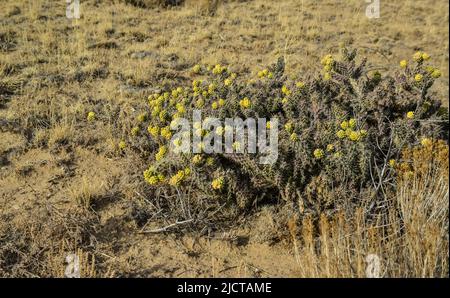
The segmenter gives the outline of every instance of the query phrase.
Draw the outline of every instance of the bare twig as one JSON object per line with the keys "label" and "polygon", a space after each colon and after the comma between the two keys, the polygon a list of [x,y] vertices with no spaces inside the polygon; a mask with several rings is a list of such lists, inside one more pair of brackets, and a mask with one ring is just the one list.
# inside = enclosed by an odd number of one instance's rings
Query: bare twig
{"label": "bare twig", "polygon": [[150,233],[158,233],[167,231],[169,229],[178,225],[186,224],[194,221],[194,219],[190,219],[188,220],[180,221],[176,221],[176,222],[161,228],[150,230],[146,230],[139,232],[143,234]]}

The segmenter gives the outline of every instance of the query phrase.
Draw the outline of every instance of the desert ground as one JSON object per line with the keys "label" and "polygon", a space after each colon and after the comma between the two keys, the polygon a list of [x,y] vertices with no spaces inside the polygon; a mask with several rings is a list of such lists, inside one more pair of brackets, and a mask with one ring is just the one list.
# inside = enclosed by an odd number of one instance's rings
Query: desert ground
{"label": "desert ground", "polygon": [[[340,42],[349,45],[370,61],[369,67],[385,74],[392,73],[402,59],[409,59],[417,51],[426,51],[442,75],[429,92],[448,108],[449,94],[448,0],[381,1],[380,19],[369,19],[365,14],[367,3],[362,0],[283,0],[211,1],[188,1],[180,5],[166,7],[150,4],[142,8],[133,1],[103,0],[81,0],[80,19],[67,19],[65,0],[2,0],[0,4],[0,277],[64,277],[67,266],[66,256],[74,252],[82,259],[82,277],[251,277],[362,276],[365,271],[357,266],[347,270],[306,270],[299,256],[293,225],[286,225],[288,212],[278,205],[264,204],[255,206],[226,223],[214,225],[176,225],[159,232],[154,231],[173,223],[155,212],[143,185],[142,173],[149,164],[139,164],[137,157],[130,152],[118,152],[118,145],[127,132],[119,124],[127,117],[135,114],[147,97],[161,89],[190,84],[195,77],[191,69],[196,65],[228,65],[238,74],[255,75],[282,55],[286,62],[286,73],[291,76],[321,70],[320,57],[338,52]],[[86,114],[95,110],[96,122],[86,121]]]}

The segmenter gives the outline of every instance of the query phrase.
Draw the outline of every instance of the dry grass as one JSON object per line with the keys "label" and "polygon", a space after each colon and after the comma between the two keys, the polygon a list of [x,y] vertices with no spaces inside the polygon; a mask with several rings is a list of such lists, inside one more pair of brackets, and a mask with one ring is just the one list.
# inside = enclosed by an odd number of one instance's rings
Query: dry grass
{"label": "dry grass", "polygon": [[[332,216],[322,215],[316,224],[311,217],[304,217],[300,231],[292,222],[289,226],[299,267],[299,275],[303,277],[367,277],[367,257],[373,254],[380,258],[380,277],[448,277],[449,255],[448,221],[449,209],[448,199],[449,195],[448,146],[441,149],[436,148],[417,149],[413,158],[415,172],[413,178],[401,179],[396,194],[386,202],[383,212],[375,216],[361,208],[354,214],[347,214],[340,212]],[[404,158],[413,157],[406,153]]]}
{"label": "dry grass", "polygon": [[[238,73],[248,71],[255,73],[281,54],[286,58],[289,76],[316,68],[322,55],[336,52],[339,42],[344,41],[373,61],[372,68],[397,64],[416,50],[424,50],[431,54],[434,65],[442,70],[443,76],[431,90],[448,106],[448,2],[430,0],[382,2],[381,19],[370,20],[364,16],[365,2],[360,0],[342,1],[287,0],[275,1],[186,1],[185,5],[161,7],[170,1],[134,1],[90,0],[82,1],[80,20],[67,20],[64,1],[32,0],[2,0],[0,8],[0,276],[63,276],[66,254],[77,252],[83,261],[84,276],[365,276],[366,254],[375,252],[382,260],[383,276],[448,276],[448,209],[448,184],[441,172],[421,176],[399,187],[386,206],[386,212],[379,218],[370,218],[364,209],[354,216],[341,213],[316,219],[298,217],[302,225],[288,224],[292,211],[279,219],[273,210],[263,215],[264,220],[271,218],[273,223],[262,222],[264,238],[251,229],[257,216],[237,221],[236,235],[228,237],[219,233],[214,240],[195,233],[189,237],[195,243],[187,250],[177,237],[163,235],[147,236],[137,234],[152,217],[154,210],[141,196],[136,174],[142,169],[130,169],[134,158],[119,150],[118,143],[128,132],[118,132],[118,122],[134,116],[142,98],[157,89],[190,81],[192,65],[221,63],[235,66]],[[86,113],[96,111],[97,122],[86,122]],[[248,244],[242,244],[243,237],[251,240]],[[292,235],[288,245],[282,240]]]}

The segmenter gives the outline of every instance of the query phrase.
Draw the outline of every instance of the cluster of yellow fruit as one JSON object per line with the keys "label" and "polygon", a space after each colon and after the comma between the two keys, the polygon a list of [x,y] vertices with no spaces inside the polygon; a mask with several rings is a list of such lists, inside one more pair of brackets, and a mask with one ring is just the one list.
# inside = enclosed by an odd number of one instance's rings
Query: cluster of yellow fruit
{"label": "cluster of yellow fruit", "polygon": [[429,138],[424,138],[421,140],[421,144],[425,147],[429,147],[432,146],[433,142],[433,140]]}
{"label": "cluster of yellow fruit", "polygon": [[192,164],[198,166],[202,164],[205,160],[205,162],[208,166],[210,166],[214,165],[215,161],[213,157],[208,157],[207,156],[206,161],[201,154],[195,154],[192,158],[191,160]]}
{"label": "cluster of yellow fruit", "polygon": [[294,132],[294,127],[292,122],[290,121],[288,121],[284,126],[285,129],[289,135],[289,139],[294,142],[297,142],[299,139],[297,133]]}
{"label": "cluster of yellow fruit", "polygon": [[197,74],[200,73],[201,69],[201,66],[197,64],[198,65],[195,65],[192,69],[193,72]]}
{"label": "cluster of yellow fruit", "polygon": [[164,139],[168,140],[172,137],[172,133],[170,129],[170,126],[165,126],[160,129],[160,134]]}
{"label": "cluster of yellow fruit", "polygon": [[290,96],[292,93],[292,91],[288,89],[288,87],[284,85],[283,85],[281,90],[284,95],[286,96]]}
{"label": "cluster of yellow fruit", "polygon": [[[289,102],[289,98],[287,97],[290,95],[290,92],[291,91],[286,88],[286,91],[285,89],[284,91],[282,87],[282,92],[284,94],[284,98],[283,96],[281,103],[282,102],[283,105],[287,104]],[[283,87],[285,87],[284,85]],[[289,95],[286,95],[288,94],[289,94]]]}
{"label": "cluster of yellow fruit", "polygon": [[[413,60],[416,62],[420,64],[431,59],[430,55],[424,52],[420,51],[417,51],[413,56]],[[432,77],[436,79],[440,77],[442,74],[440,70],[431,66],[426,66],[425,71]],[[414,80],[418,83],[422,81],[423,79],[423,74],[419,73],[418,73],[414,75]],[[401,68],[405,68],[406,69],[408,65],[408,61],[406,60],[401,60],[399,64]]]}
{"label": "cluster of yellow fruit", "polygon": [[200,164],[203,160],[203,156],[199,154],[197,154],[193,156],[192,161],[193,164],[196,165]]}
{"label": "cluster of yellow fruit", "polygon": [[[205,98],[208,98],[212,96],[216,93],[217,89],[217,85],[215,83],[211,83],[205,88],[202,89],[202,81],[195,81],[194,79],[193,84],[193,88],[194,94],[193,92],[194,97],[196,97],[200,95]],[[228,86],[232,84],[233,80],[231,77],[226,79],[225,78],[224,85]],[[203,104],[196,104],[201,106],[198,107],[203,107]]]}
{"label": "cluster of yellow fruit", "polygon": [[408,111],[406,115],[407,119],[414,119],[415,113],[412,111]]}
{"label": "cluster of yellow fruit", "polygon": [[224,85],[228,87],[231,86],[235,79],[236,79],[237,75],[236,73],[231,73],[228,78],[227,77],[224,81]]}
{"label": "cluster of yellow fruit", "polygon": [[396,160],[394,159],[390,159],[389,162],[390,167],[395,168],[395,167],[397,164]]}
{"label": "cluster of yellow fruit", "polygon": [[[226,67],[219,64],[216,64],[214,67],[207,65],[206,68],[207,71],[212,71],[213,74],[218,75],[223,73],[227,71],[227,69]],[[194,67],[193,65],[192,71],[193,73],[198,74],[202,71],[202,69],[201,65],[197,64]]]}
{"label": "cluster of yellow fruit", "polygon": [[414,61],[419,62],[427,61],[431,58],[430,55],[425,52],[419,51],[417,52],[413,55],[413,57]]}
{"label": "cluster of yellow fruit", "polygon": [[[290,89],[285,85],[283,85],[281,89],[281,92],[283,96],[282,100],[282,104],[287,104],[289,101],[289,96],[293,95],[292,94],[292,90]],[[299,88],[297,89],[299,90],[304,88],[305,87],[305,83],[301,81],[299,81],[295,83],[295,87]]]}
{"label": "cluster of yellow fruit", "polygon": [[323,65],[324,75],[324,80],[330,80],[331,78],[331,71],[333,68],[335,61],[332,55],[328,54],[322,58],[321,63]]}
{"label": "cluster of yellow fruit", "polygon": [[240,103],[241,108],[246,109],[250,108],[251,106],[251,102],[249,98],[245,97],[244,99],[240,100],[239,105]]}
{"label": "cluster of yellow fruit", "polygon": [[[216,96],[218,89],[231,84],[237,75],[233,73],[224,80],[222,87],[218,81],[207,84],[201,80],[194,80],[192,83],[192,88],[183,88],[179,87],[174,89],[169,92],[160,93],[156,93],[148,97],[148,103],[151,111],[149,119],[146,114],[139,115],[137,121],[141,123],[147,120],[151,120],[147,128],[148,133],[161,145],[155,155],[155,161],[162,161],[167,155],[169,148],[166,144],[172,137],[171,125],[176,125],[180,118],[185,115],[187,110],[186,106],[188,98],[193,98],[195,106],[201,108],[209,101],[213,110],[222,107],[226,104],[225,100]],[[166,180],[158,178],[163,177],[161,173],[158,177],[153,168],[144,172],[144,178],[149,184],[154,185],[160,183],[166,183],[172,186],[178,186],[191,175],[191,169],[187,168],[178,171]],[[195,154],[190,161],[192,165],[200,166],[204,164],[212,166],[215,162],[213,157],[204,158],[203,154]],[[194,129],[194,134],[204,136],[210,132],[202,128],[200,121],[193,124]],[[226,68],[217,64],[213,69],[207,69],[216,74],[222,74],[226,72]],[[244,98],[240,105],[244,108],[248,108],[252,105],[248,98]],[[173,142],[175,146],[181,146],[181,139],[177,138]],[[201,71],[201,66],[197,66],[192,69],[197,73]],[[221,127],[217,129],[222,131],[222,135],[226,128]],[[133,136],[137,134],[139,130],[132,131]],[[205,144],[199,143],[200,151]]]}
{"label": "cluster of yellow fruit", "polygon": [[162,159],[166,155],[167,151],[168,151],[167,146],[163,145],[164,146],[160,146],[158,151],[155,156],[156,161],[158,161]]}
{"label": "cluster of yellow fruit", "polygon": [[313,154],[316,159],[319,159],[323,158],[324,155],[324,151],[321,149],[315,149],[313,153]]}
{"label": "cluster of yellow fruit", "polygon": [[241,143],[236,141],[237,142],[233,142],[232,147],[235,151],[239,151],[241,148]]}
{"label": "cluster of yellow fruit", "polygon": [[[327,155],[333,153],[333,156],[336,158],[340,158],[341,156],[341,152],[333,152],[335,151],[335,147],[334,144],[328,144],[326,148]],[[325,155],[325,151],[322,149],[318,148],[314,150],[313,153],[314,158],[318,159],[322,159]]]}
{"label": "cluster of yellow fruit", "polygon": [[400,63],[399,62],[401,68],[406,68],[408,64],[407,60],[401,60]]}
{"label": "cluster of yellow fruit", "polygon": [[136,126],[132,128],[131,131],[131,135],[133,136],[137,136],[140,130],[141,129],[137,126]]}
{"label": "cluster of yellow fruit", "polygon": [[296,83],[296,87],[300,89],[303,89],[301,88],[305,87],[305,83],[301,81],[299,81]]}
{"label": "cluster of yellow fruit", "polygon": [[[157,173],[154,167],[151,167],[143,173],[145,181],[151,185],[155,185],[159,183],[163,183],[167,182],[170,186],[179,186],[182,182],[190,177],[191,173],[191,169],[187,166],[184,170],[180,170],[166,181],[165,176],[161,173]],[[203,163],[209,166],[214,165],[215,161],[213,157],[209,157],[205,159],[201,154],[195,154],[191,160],[192,164],[198,166]],[[167,146],[161,146],[157,154],[156,155],[156,159],[159,160],[166,154],[167,150]],[[218,182],[214,180],[212,186],[215,190],[223,188],[223,182],[218,189]]]}
{"label": "cluster of yellow fruit", "polygon": [[[195,106],[198,108],[203,108],[206,103],[206,99],[211,99],[217,92],[218,87],[216,83],[211,83],[207,86],[202,86],[203,81],[199,80],[194,80],[192,84],[193,86],[192,91],[193,89],[193,97],[198,98],[195,102]],[[225,105],[225,100],[221,98],[212,101],[211,104],[212,109],[217,109]],[[229,77],[224,80],[224,86],[230,86],[233,82],[237,75],[233,73]],[[185,112],[184,106],[179,108],[182,109],[178,111],[181,113]]]}
{"label": "cluster of yellow fruit", "polygon": [[294,131],[289,137],[291,141],[296,142],[299,140],[298,136]]}
{"label": "cluster of yellow fruit", "polygon": [[157,173],[155,169],[152,167],[150,167],[143,173],[145,181],[151,185],[154,185],[161,182],[164,182],[165,178],[163,174],[159,173]]}
{"label": "cluster of yellow fruit", "polygon": [[[162,94],[149,95],[148,102],[152,112],[151,113],[152,119],[157,121],[159,123],[147,126],[147,132],[155,138],[161,137],[166,140],[170,140],[172,133],[168,124],[168,121],[177,119],[184,115],[186,111],[183,96],[187,95],[189,91],[179,87],[170,93],[166,92]],[[142,114],[138,116],[138,121],[142,122],[146,120],[146,114]],[[172,114],[169,113],[168,108],[174,108],[175,112]]]}
{"label": "cluster of yellow fruit", "polygon": [[220,190],[223,189],[225,182],[224,178],[223,177],[219,177],[219,178],[214,179],[211,184],[212,188],[216,190]]}
{"label": "cluster of yellow fruit", "polygon": [[154,138],[158,137],[160,130],[161,129],[157,126],[153,126],[149,125],[147,131],[148,129],[148,131]]}
{"label": "cluster of yellow fruit", "polygon": [[221,74],[227,70],[226,67],[219,65],[221,64],[216,64],[212,70],[212,73],[216,75],[217,75]]}
{"label": "cluster of yellow fruit", "polygon": [[218,107],[223,107],[225,104],[225,100],[221,98],[219,100],[215,101],[213,101],[211,105],[212,109],[215,109],[213,110],[220,108]]}
{"label": "cluster of yellow fruit", "polygon": [[421,82],[423,78],[423,75],[421,74],[416,74],[414,78],[415,81],[417,82]]}
{"label": "cluster of yellow fruit", "polygon": [[257,73],[257,76],[261,79],[265,78],[272,79],[273,77],[273,73],[268,70],[269,69],[265,69],[260,71]]}
{"label": "cluster of yellow fruit", "polygon": [[440,77],[441,77],[442,74],[440,70],[436,68],[435,68],[432,66],[427,66],[426,68],[426,72],[432,76],[432,77],[436,79]]}
{"label": "cluster of yellow fruit", "polygon": [[88,113],[87,118],[88,121],[92,121],[95,120],[95,116],[96,116],[95,112],[92,112],[92,111]]}
{"label": "cluster of yellow fruit", "polygon": [[123,150],[124,149],[125,149],[127,145],[126,146],[126,142],[122,140],[122,142],[121,140],[118,144],[119,149]]}
{"label": "cluster of yellow fruit", "polygon": [[[148,97],[148,103],[150,107],[150,111],[151,121],[147,128],[148,133],[160,143],[168,141],[172,138],[172,132],[170,128],[170,124],[174,124],[177,120],[185,115],[188,98],[194,98],[194,103],[197,108],[203,108],[208,100],[211,104],[211,108],[215,110],[225,106],[227,102],[222,98],[216,97],[217,91],[221,88],[232,85],[237,76],[235,73],[229,73],[226,67],[217,64],[213,67],[207,65],[206,70],[211,72],[216,75],[224,75],[225,79],[222,86],[219,81],[213,82],[207,84],[201,80],[193,80],[192,84],[192,88],[186,88],[178,87],[168,92],[158,92]],[[161,146],[155,157],[158,160],[163,159],[167,151],[167,147]],[[251,104],[249,98],[244,98],[240,103],[243,108],[250,108]],[[138,115],[137,120],[139,124],[149,119],[146,113]],[[200,73],[204,67],[197,64],[191,69],[195,73]],[[138,135],[140,128],[137,126],[132,128],[131,133],[132,137]],[[197,130],[201,135],[205,135],[207,132],[203,130]],[[173,144],[180,145],[181,140],[175,140]]]}
{"label": "cluster of yellow fruit", "polygon": [[348,138],[350,140],[355,142],[359,141],[366,136],[367,136],[367,131],[363,129],[361,130],[355,130],[356,126],[356,119],[352,118],[351,119],[341,122],[340,127],[341,129],[337,131],[336,136],[340,139]]}
{"label": "cluster of yellow fruit", "polygon": [[185,168],[184,170],[180,170],[174,175],[169,179],[169,184],[172,186],[178,186],[182,181],[186,179],[190,176],[191,172],[190,168]]}

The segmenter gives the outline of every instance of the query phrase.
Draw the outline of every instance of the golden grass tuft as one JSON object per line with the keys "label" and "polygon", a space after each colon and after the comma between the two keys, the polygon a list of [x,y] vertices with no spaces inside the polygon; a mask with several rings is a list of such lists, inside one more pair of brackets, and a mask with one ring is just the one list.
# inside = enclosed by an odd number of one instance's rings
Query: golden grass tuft
{"label": "golden grass tuft", "polygon": [[64,124],[62,125],[56,126],[49,131],[48,139],[48,143],[49,147],[55,147],[55,146],[67,144],[73,135],[74,133],[73,129],[70,125],[66,125]]}
{"label": "golden grass tuft", "polygon": [[101,199],[105,197],[106,191],[106,186],[102,179],[98,179],[98,177],[87,177],[85,176],[77,183],[72,184],[68,191],[71,198],[74,201],[80,206],[84,208],[88,209],[95,206]]}

